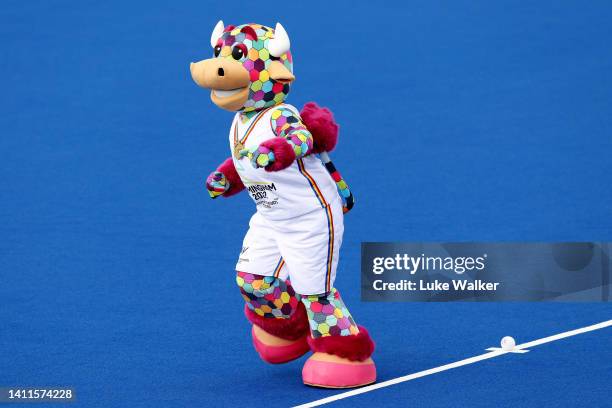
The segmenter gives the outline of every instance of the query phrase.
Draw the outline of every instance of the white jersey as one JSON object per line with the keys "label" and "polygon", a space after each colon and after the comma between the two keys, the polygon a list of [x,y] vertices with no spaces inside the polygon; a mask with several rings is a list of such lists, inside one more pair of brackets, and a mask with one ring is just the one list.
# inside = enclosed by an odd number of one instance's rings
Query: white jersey
{"label": "white jersey", "polygon": [[274,110],[281,108],[289,109],[299,117],[299,113],[295,107],[287,104],[280,104],[257,113],[244,123],[240,113],[236,113],[229,135],[230,149],[235,167],[247,191],[256,204],[257,211],[268,220],[286,220],[325,207],[339,199],[335,183],[320,160],[314,155],[308,155],[303,158],[295,160],[288,168],[275,172],[268,172],[263,168],[254,168],[248,158],[244,157],[237,159],[234,155],[234,150],[237,142],[242,144],[247,148],[256,147],[266,140],[276,137],[271,124],[271,115]]}

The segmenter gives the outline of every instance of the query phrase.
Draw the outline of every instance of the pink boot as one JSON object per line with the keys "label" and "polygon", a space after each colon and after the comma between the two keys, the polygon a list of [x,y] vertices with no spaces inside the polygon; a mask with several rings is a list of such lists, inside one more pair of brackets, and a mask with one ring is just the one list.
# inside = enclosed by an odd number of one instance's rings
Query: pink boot
{"label": "pink boot", "polygon": [[269,334],[261,329],[257,330],[255,324],[252,329],[252,334],[253,344],[261,359],[271,364],[282,364],[296,359],[300,357],[310,350],[305,336],[300,339],[293,341],[283,339]]}
{"label": "pink boot", "polygon": [[329,388],[348,388],[366,385],[376,381],[376,367],[370,356],[374,349],[374,344],[365,328],[359,326],[359,333],[351,336],[327,336],[316,338],[308,337],[308,342],[311,348],[315,352],[306,362],[302,370],[303,382],[308,385]]}
{"label": "pink boot", "polygon": [[288,362],[296,359],[307,353],[310,349],[307,339],[309,336],[308,322],[305,310],[301,303],[296,310],[288,319],[276,318],[265,318],[258,315],[252,311],[247,307],[245,307],[245,315],[253,324],[251,333],[254,347],[262,359],[267,362],[273,364],[279,364]]}

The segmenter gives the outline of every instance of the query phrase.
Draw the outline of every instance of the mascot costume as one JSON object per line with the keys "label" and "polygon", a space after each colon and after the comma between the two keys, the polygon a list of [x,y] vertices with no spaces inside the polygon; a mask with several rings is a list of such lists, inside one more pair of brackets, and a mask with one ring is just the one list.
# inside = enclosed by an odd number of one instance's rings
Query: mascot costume
{"label": "mascot costume", "polygon": [[294,79],[288,34],[279,23],[274,29],[259,24],[225,25],[220,20],[211,34],[213,57],[190,65],[191,75],[197,85],[211,90],[210,98],[220,108],[236,112],[229,133],[230,156],[205,181],[211,197],[229,197],[246,189],[256,205],[257,210],[250,221],[236,267],[238,287],[246,303],[245,313],[252,326],[252,343],[263,360],[269,363],[285,363],[313,351],[302,370],[303,382],[309,385],[331,388],[355,387],[375,382],[376,369],[371,357],[374,345],[366,329],[356,324],[334,285],[335,276],[343,233],[343,215],[352,205],[352,194],[326,153],[336,146],[338,128],[330,111],[308,102],[300,114],[295,107],[284,103]]}

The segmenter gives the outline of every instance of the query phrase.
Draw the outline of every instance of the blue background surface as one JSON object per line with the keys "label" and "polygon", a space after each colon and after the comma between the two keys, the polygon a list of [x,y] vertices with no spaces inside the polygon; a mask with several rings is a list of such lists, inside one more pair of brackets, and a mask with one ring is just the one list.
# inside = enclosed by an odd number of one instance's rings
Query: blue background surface
{"label": "blue background surface", "polygon": [[[610,319],[610,304],[368,304],[359,302],[359,245],[360,241],[479,240],[612,240],[612,98],[611,7],[609,2],[436,1],[375,3],[341,2],[276,3],[183,1],[179,2],[3,1],[0,5],[0,154],[0,385],[68,385],[76,387],[80,406],[86,407],[279,406],[305,402],[336,393],[302,386],[300,374],[302,360],[281,367],[264,365],[253,352],[232,270],[253,206],[246,194],[230,200],[209,200],[202,181],[228,153],[226,137],[232,114],[218,110],[189,77],[188,62],[210,57],[209,34],[219,17],[229,24],[282,22],[291,36],[297,80],[288,101],[298,106],[310,100],[332,108],[342,126],[340,144],[333,157],[358,199],[348,218],[337,284],[357,320],[370,328],[379,346],[375,356],[381,381],[478,354],[508,333],[522,342]],[[337,405],[434,406],[600,406],[610,403],[612,333],[607,329],[538,347],[524,356],[506,356],[347,400]]]}

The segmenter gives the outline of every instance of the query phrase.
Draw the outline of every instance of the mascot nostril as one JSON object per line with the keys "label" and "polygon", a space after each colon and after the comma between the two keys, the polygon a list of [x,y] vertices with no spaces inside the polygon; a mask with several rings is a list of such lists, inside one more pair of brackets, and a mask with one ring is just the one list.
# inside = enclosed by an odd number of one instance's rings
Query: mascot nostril
{"label": "mascot nostril", "polygon": [[[192,75],[197,84],[211,90],[211,100],[221,108],[236,112],[229,133],[230,156],[207,178],[206,185],[211,198],[229,197],[246,189],[256,206],[236,266],[236,281],[246,302],[245,315],[253,325],[251,333],[253,345],[263,360],[270,363],[282,363],[297,359],[309,351],[315,352],[304,364],[302,375],[304,384],[332,388],[356,387],[375,382],[376,368],[371,356],[374,344],[365,328],[356,324],[334,284],[344,228],[344,214],[352,208],[353,197],[346,183],[329,158],[328,152],[336,147],[338,128],[331,112],[310,102],[300,111],[285,102],[294,78],[289,36],[280,23],[274,29],[259,24],[225,25],[219,20],[209,40],[215,57],[192,65]],[[224,68],[218,67],[220,58]]]}

